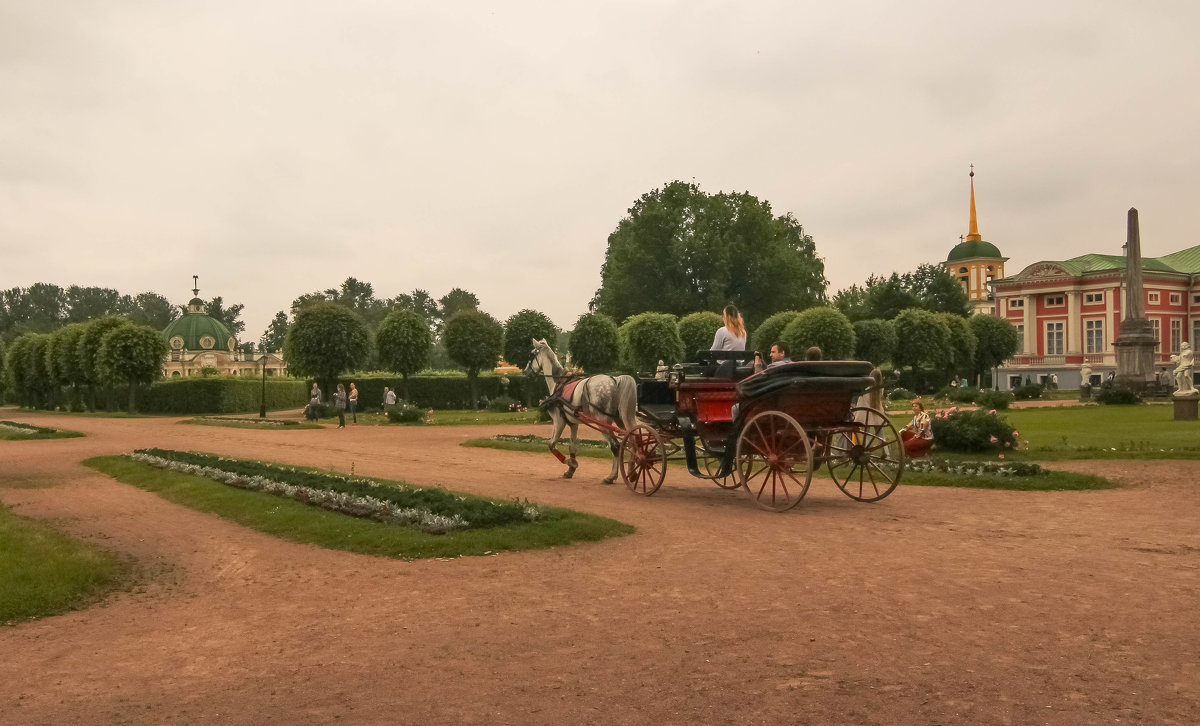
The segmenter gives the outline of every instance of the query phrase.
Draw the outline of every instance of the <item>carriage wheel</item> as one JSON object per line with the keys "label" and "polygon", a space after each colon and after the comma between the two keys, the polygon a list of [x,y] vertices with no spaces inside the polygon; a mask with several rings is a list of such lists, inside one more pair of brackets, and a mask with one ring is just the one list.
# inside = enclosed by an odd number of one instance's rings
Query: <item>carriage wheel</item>
{"label": "carriage wheel", "polygon": [[808,435],[796,420],[787,414],[777,411],[765,411],[755,415],[744,425],[738,438],[735,463],[738,482],[746,488],[757,506],[770,511],[780,512],[794,507],[805,495],[812,479],[813,451]]}
{"label": "carriage wheel", "polygon": [[623,481],[633,492],[647,496],[654,494],[659,488],[664,480],[667,466],[667,451],[662,437],[652,428],[644,424],[638,424],[627,432],[622,439],[619,450],[620,470]]}
{"label": "carriage wheel", "polygon": [[726,489],[738,489],[741,485],[734,468],[724,476],[718,476],[723,463],[723,457],[710,453],[707,449],[700,447],[697,452],[699,470],[706,474],[702,478],[710,479],[720,487]]}
{"label": "carriage wheel", "polygon": [[828,464],[830,473],[840,489],[850,498],[864,502],[877,501],[889,495],[899,483],[904,465],[904,453],[903,442],[888,417],[878,410],[860,407],[852,409],[851,416],[855,422],[851,430],[833,437]]}

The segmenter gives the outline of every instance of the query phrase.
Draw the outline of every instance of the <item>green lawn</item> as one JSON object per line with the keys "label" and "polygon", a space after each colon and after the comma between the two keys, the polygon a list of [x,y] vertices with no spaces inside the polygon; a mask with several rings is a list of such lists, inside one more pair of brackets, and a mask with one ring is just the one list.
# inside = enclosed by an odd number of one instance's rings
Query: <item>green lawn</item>
{"label": "green lawn", "polygon": [[[417,529],[348,516],[266,493],[240,489],[202,477],[164,470],[118,456],[90,458],[83,463],[123,482],[156,493],[172,502],[217,515],[251,528],[286,540],[364,554],[405,559],[475,555],[549,547],[580,541],[591,541],[633,533],[634,527],[614,520],[570,510],[544,507],[540,520],[515,525],[452,531],[446,534],[428,534]],[[380,483],[397,483],[375,478]]]}
{"label": "green lawn", "polygon": [[[28,433],[7,428],[0,426],[0,440],[11,440],[15,441],[28,440],[39,440],[84,437],[84,433],[62,429],[41,430],[32,430]],[[0,421],[0,424],[6,424],[13,425],[18,422],[6,421]],[[37,427],[43,429],[50,427]]]}
{"label": "green lawn", "polygon": [[74,539],[43,524],[17,516],[0,505],[0,622],[5,623],[60,613],[86,605],[112,590],[119,582],[122,569],[118,561],[107,553]]}
{"label": "green lawn", "polygon": [[248,418],[241,419],[231,418],[213,418],[199,417],[178,422],[182,424],[208,426],[217,426],[244,429],[277,430],[320,429],[324,426],[305,421],[297,423],[293,421],[288,424],[269,423],[281,421],[277,419],[268,419]]}

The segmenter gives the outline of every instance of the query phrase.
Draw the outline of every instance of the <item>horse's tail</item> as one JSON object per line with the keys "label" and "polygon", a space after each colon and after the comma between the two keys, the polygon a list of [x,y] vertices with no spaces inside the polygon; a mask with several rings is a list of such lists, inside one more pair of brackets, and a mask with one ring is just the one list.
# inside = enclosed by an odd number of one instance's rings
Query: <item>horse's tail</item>
{"label": "horse's tail", "polygon": [[622,428],[628,431],[638,424],[637,415],[637,385],[634,377],[627,375],[616,376],[616,388],[615,403]]}

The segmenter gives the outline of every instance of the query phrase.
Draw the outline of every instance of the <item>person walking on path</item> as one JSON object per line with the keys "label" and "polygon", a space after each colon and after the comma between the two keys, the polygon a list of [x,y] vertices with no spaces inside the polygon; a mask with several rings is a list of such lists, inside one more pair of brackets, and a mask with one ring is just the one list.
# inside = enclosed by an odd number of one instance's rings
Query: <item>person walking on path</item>
{"label": "person walking on path", "polygon": [[343,385],[339,383],[337,387],[335,395],[334,393],[335,405],[338,413],[339,423],[338,428],[345,428],[345,413],[347,405],[347,395]]}
{"label": "person walking on path", "polygon": [[358,399],[358,392],[354,383],[351,381],[349,390],[348,403],[349,411],[352,417],[352,422],[356,424],[357,423],[356,414]]}

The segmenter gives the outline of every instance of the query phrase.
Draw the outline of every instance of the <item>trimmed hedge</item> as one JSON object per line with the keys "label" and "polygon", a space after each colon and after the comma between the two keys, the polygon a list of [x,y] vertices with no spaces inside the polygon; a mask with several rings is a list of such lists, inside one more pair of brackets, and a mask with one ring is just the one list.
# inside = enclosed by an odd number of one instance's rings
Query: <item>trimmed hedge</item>
{"label": "trimmed hedge", "polygon": [[[466,377],[434,376],[410,376],[408,383],[409,396],[404,396],[403,380],[398,376],[372,376],[344,378],[340,381],[346,384],[353,380],[359,392],[358,411],[373,411],[381,409],[384,396],[382,389],[386,386],[396,390],[398,399],[404,399],[424,409],[447,410],[469,410],[477,407],[471,405],[470,383]],[[476,382],[479,395],[491,401],[505,395],[521,401],[529,407],[549,395],[543,378],[527,378],[521,375],[508,375],[507,395],[499,377],[481,375]]]}
{"label": "trimmed hedge", "polygon": [[[241,378],[188,378],[158,381],[142,389],[138,396],[139,411],[150,413],[193,414],[226,413],[243,413],[259,411],[263,385],[261,379]],[[268,378],[265,387],[266,407],[273,410],[303,407],[307,403],[309,386],[305,381],[296,379],[274,380]]]}

